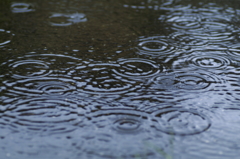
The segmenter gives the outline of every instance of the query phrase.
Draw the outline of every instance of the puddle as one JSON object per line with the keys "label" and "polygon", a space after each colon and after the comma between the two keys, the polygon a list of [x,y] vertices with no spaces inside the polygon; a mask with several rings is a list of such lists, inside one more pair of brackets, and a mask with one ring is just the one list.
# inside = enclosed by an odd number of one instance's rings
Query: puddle
{"label": "puddle", "polygon": [[22,159],[41,158],[77,159],[81,158],[96,159],[145,159],[212,158],[225,159],[230,158],[237,159],[240,155],[239,123],[240,119],[240,76],[239,61],[240,53],[239,24],[240,6],[236,0],[230,2],[175,0],[153,0],[143,1],[135,0],[131,1],[123,0],[84,1],[70,0],[13,1],[3,0],[0,4],[4,9],[0,13],[0,34],[0,153],[3,158],[17,158]]}

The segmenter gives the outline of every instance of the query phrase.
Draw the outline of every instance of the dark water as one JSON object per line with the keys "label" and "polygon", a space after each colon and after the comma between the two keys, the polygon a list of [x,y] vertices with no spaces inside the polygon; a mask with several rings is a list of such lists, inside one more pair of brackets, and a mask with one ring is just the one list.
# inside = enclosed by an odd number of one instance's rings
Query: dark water
{"label": "dark water", "polygon": [[221,1],[207,0],[106,0],[0,0],[0,159],[8,159],[107,159],[237,159],[240,155],[240,42],[240,1],[236,0]]}

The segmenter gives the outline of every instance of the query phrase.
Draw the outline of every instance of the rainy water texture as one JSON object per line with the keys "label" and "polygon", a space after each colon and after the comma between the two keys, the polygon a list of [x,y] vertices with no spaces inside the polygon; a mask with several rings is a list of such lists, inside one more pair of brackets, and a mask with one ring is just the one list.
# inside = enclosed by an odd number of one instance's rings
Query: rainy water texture
{"label": "rainy water texture", "polygon": [[0,159],[7,159],[156,159],[239,159],[240,153],[240,14],[240,0],[105,0],[0,0]]}

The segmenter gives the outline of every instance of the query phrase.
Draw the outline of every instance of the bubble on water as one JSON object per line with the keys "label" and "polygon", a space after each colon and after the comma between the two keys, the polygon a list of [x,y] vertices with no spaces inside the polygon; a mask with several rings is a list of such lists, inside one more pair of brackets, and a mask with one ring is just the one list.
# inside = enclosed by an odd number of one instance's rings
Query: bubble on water
{"label": "bubble on water", "polygon": [[73,100],[62,98],[59,96],[42,96],[40,97],[35,97],[30,99],[26,98],[27,99],[19,99],[9,103],[4,106],[5,108],[3,118],[5,122],[5,126],[17,132],[22,131],[26,131],[32,133],[44,134],[44,135],[48,134],[63,133],[69,132],[74,130],[78,127],[76,125],[81,122],[83,118],[82,115],[81,108]]}
{"label": "bubble on water", "polygon": [[50,18],[50,22],[49,22],[51,26],[69,26],[76,23],[86,22],[87,20],[86,15],[83,13],[75,13],[71,14],[63,13],[54,13],[48,18]]}
{"label": "bubble on water", "polygon": [[11,5],[11,11],[14,13],[25,13],[35,11],[34,6],[34,5],[30,3],[18,2],[20,3],[16,2],[13,2]]}
{"label": "bubble on water", "polygon": [[147,78],[157,74],[163,71],[163,66],[153,61],[146,59],[136,58],[132,58],[130,59],[122,59],[118,60],[118,64],[121,65],[115,69],[114,68],[114,72],[118,75],[128,78],[133,79],[138,79]]}
{"label": "bubble on water", "polygon": [[120,76],[115,73],[116,68],[120,67],[119,64],[109,63],[104,63],[100,64],[96,63],[97,64],[89,64],[85,66],[83,65],[78,66],[71,71],[72,77],[72,78],[76,80],[78,90],[82,92],[93,94],[120,94],[135,90],[141,88],[141,83],[137,81],[126,79],[125,78]]}
{"label": "bubble on water", "polygon": [[211,121],[206,116],[201,113],[194,110],[178,108],[164,108],[157,111],[153,112],[154,117],[153,122],[154,122],[154,126],[156,129],[168,134],[173,135],[192,135],[201,133],[207,130],[211,125]]}
{"label": "bubble on water", "polygon": [[0,29],[0,48],[4,47],[11,42],[12,38],[12,37],[15,35],[10,32],[12,31],[7,31],[3,29]]}

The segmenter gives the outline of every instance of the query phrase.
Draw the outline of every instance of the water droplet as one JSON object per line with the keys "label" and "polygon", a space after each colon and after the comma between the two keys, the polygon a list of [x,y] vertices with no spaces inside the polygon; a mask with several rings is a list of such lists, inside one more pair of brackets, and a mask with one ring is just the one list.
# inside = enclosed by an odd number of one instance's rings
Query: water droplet
{"label": "water droplet", "polygon": [[211,125],[211,121],[204,115],[196,111],[179,108],[163,108],[163,109],[156,111],[153,113],[154,117],[153,121],[156,123],[154,125],[156,129],[157,129],[168,134],[175,135],[192,135],[201,133],[207,130]]}

